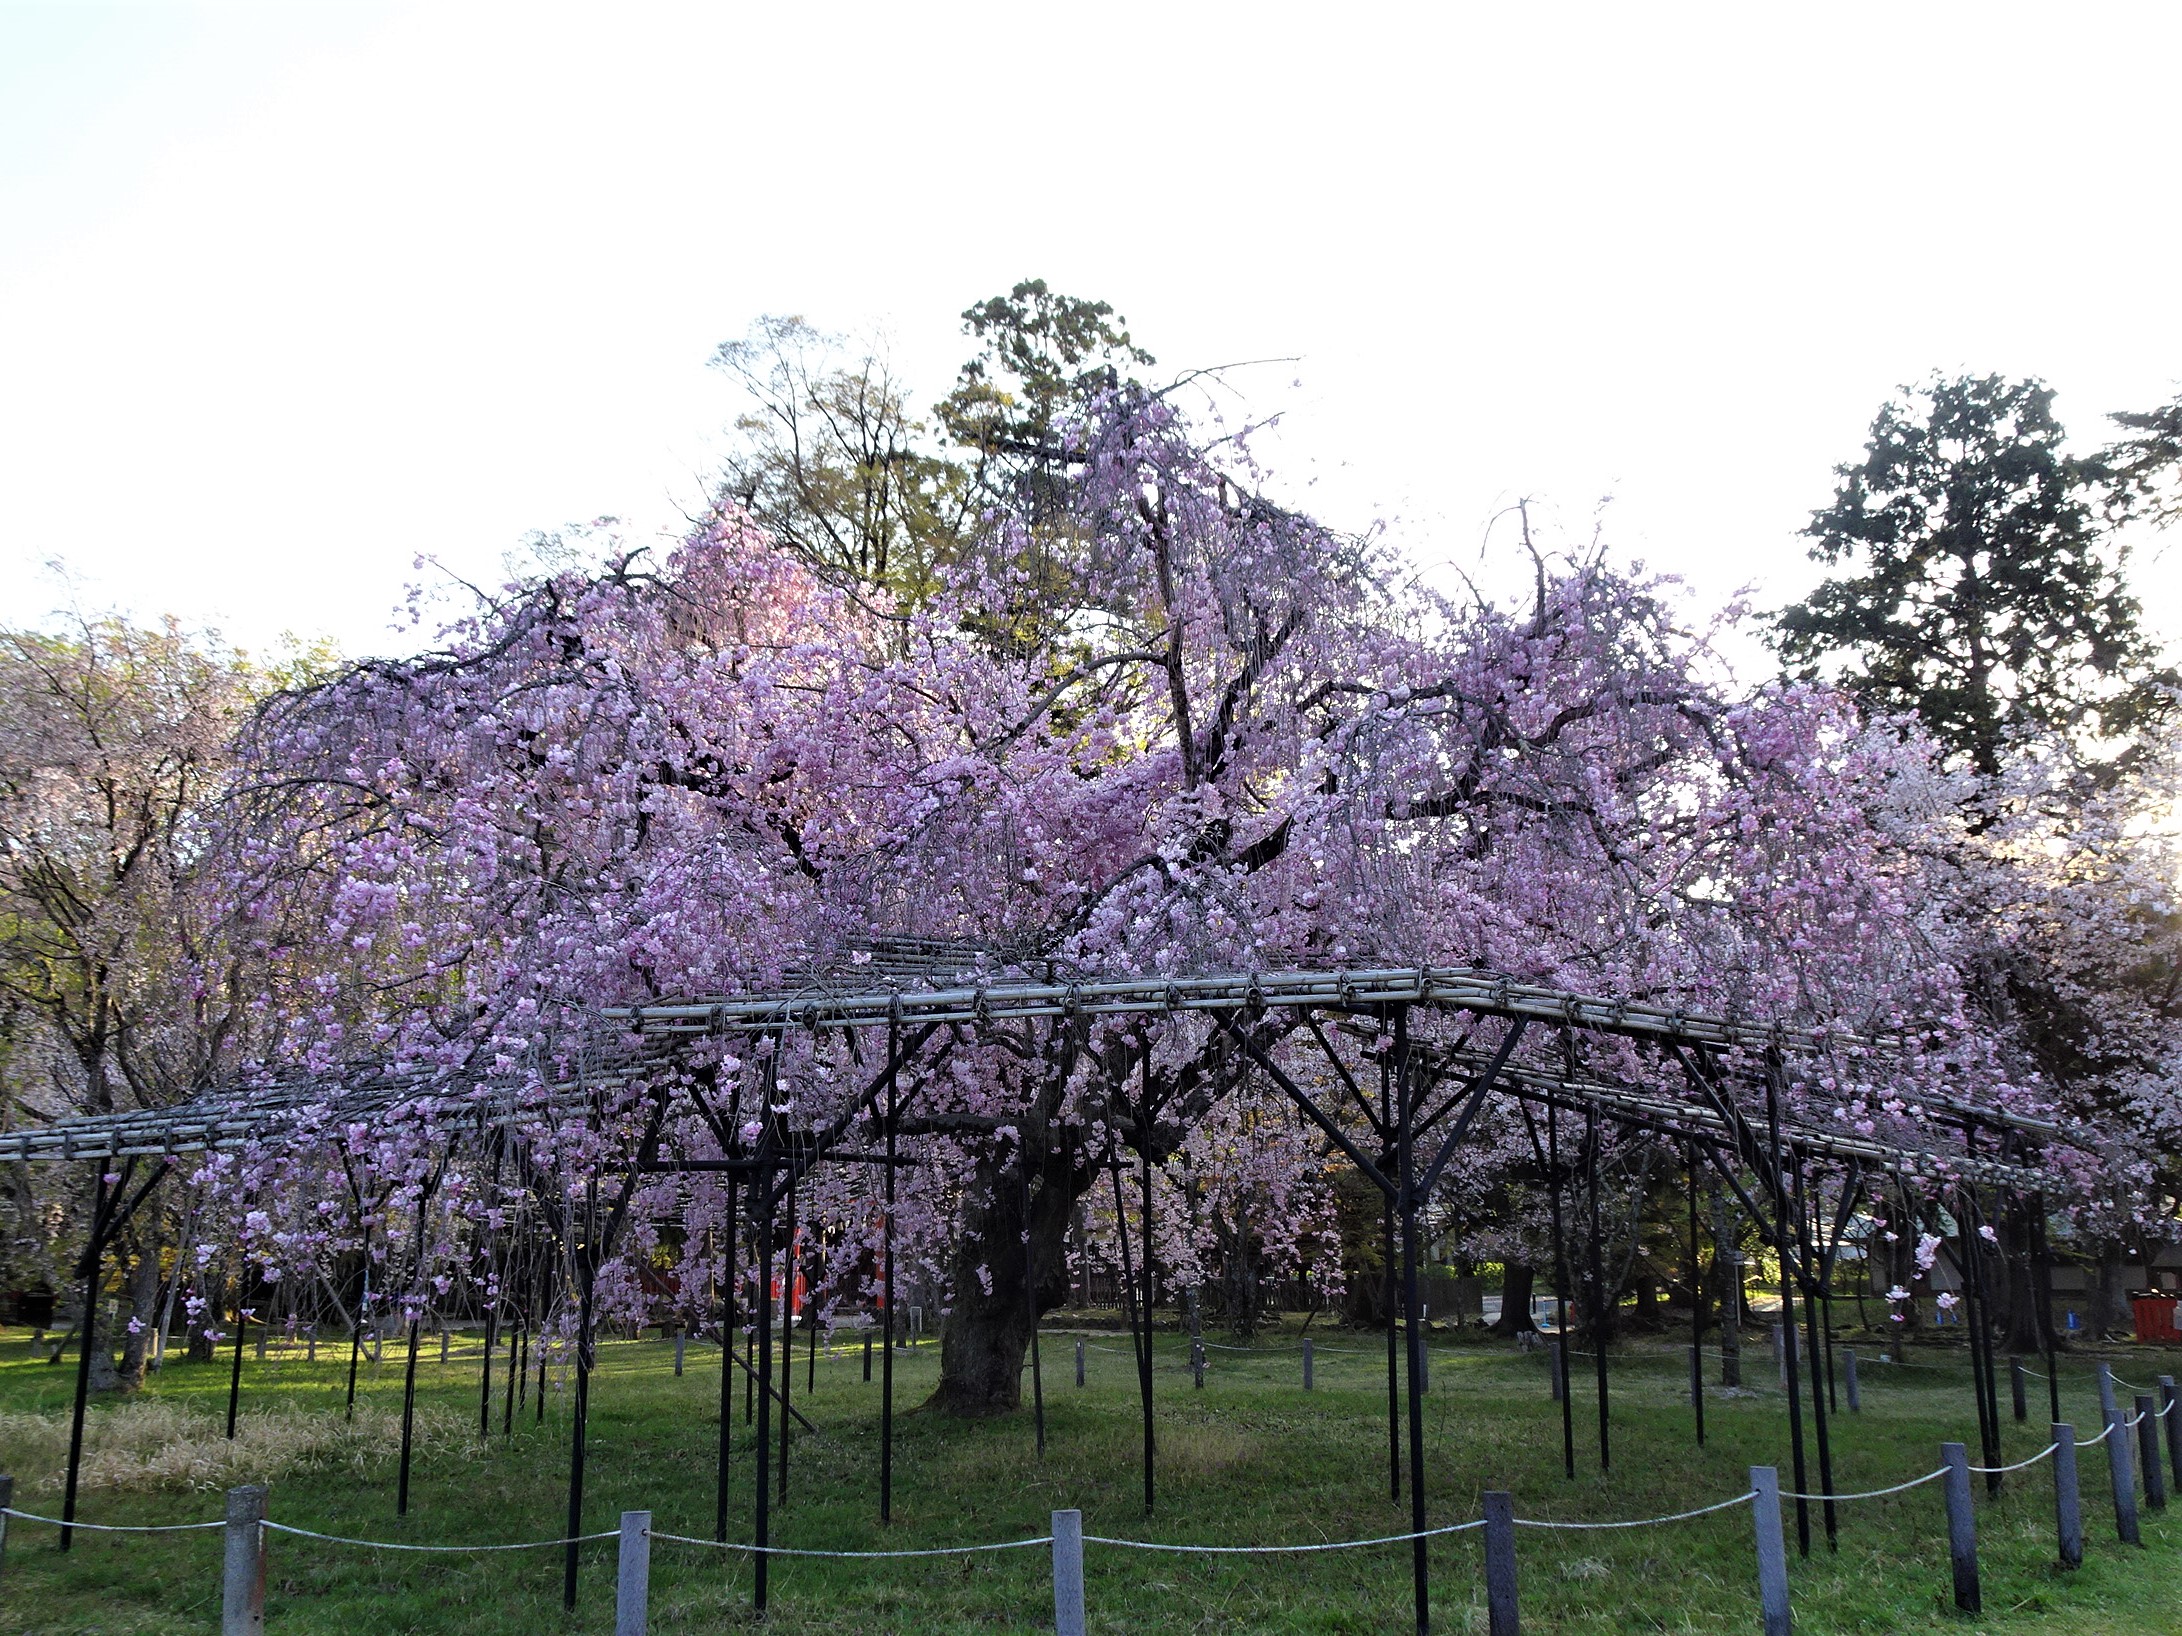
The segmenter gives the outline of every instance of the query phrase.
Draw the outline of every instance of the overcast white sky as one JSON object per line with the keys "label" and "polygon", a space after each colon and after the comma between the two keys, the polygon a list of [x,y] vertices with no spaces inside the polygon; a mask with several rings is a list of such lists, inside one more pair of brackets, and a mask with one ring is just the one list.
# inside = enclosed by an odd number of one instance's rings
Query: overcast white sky
{"label": "overcast white sky", "polygon": [[[2176,117],[2182,8],[2102,6],[1517,7],[883,6],[38,5],[0,3],[0,619],[34,620],[65,596],[42,565],[65,559],[86,602],[217,625],[248,646],[291,630],[378,650],[418,553],[487,577],[526,531],[611,512],[652,533],[694,497],[732,402],[706,356],[763,312],[799,312],[828,327],[886,326],[911,383],[937,396],[968,349],[954,315],[1027,275],[1115,303],[1164,369],[1291,354],[1301,362],[1250,374],[1251,408],[1286,410],[1281,479],[1344,524],[1389,516],[1419,554],[1474,563],[1487,518],[1519,494],[1544,499],[1578,532],[1606,494],[1612,539],[1717,601],[1746,581],[1776,602],[1810,583],[1796,532],[1892,387],[1939,368],[2043,375],[2084,444],[2104,437],[2103,413],[2167,400],[2182,380]],[[2174,552],[2138,574],[2159,625],[2182,630]]]}

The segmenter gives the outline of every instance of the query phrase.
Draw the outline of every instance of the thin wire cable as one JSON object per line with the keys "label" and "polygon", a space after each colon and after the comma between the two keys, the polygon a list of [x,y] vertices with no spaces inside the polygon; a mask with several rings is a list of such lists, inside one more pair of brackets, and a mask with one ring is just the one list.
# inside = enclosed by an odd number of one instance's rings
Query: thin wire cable
{"label": "thin wire cable", "polygon": [[645,1533],[651,1539],[756,1555],[867,1560],[909,1558],[949,1557],[978,1552],[997,1552],[1049,1545],[1054,1541],[1050,1535],[1015,1541],[941,1548],[882,1551],[839,1551],[765,1546],[733,1541],[719,1541],[650,1530]]}
{"label": "thin wire cable", "polygon": [[1652,1518],[1602,1522],[1554,1521],[1516,1517],[1512,1519],[1516,1526],[1560,1530],[1603,1530],[1636,1528],[1680,1522],[1732,1508],[1749,1502],[1757,1496],[1755,1489],[1729,1499],[1685,1512]]}
{"label": "thin wire cable", "polygon": [[1471,1531],[1484,1527],[1482,1518],[1437,1528],[1358,1540],[1294,1545],[1260,1546],[1221,1546],[1174,1544],[1085,1535],[1083,1543],[1174,1554],[1240,1555],[1308,1554],[1373,1547]]}
{"label": "thin wire cable", "polygon": [[428,1553],[467,1553],[530,1550],[562,1547],[618,1537],[618,1530],[610,1530],[567,1538],[502,1544],[446,1545],[383,1541],[332,1535],[284,1524],[267,1519],[261,1525],[271,1531],[338,1544],[375,1549]]}
{"label": "thin wire cable", "polygon": [[118,1533],[162,1533],[226,1528],[225,1520],[216,1521],[158,1525],[103,1525],[79,1520],[71,1522],[22,1511],[11,1507],[0,1507],[0,1515],[23,1521],[77,1530]]}

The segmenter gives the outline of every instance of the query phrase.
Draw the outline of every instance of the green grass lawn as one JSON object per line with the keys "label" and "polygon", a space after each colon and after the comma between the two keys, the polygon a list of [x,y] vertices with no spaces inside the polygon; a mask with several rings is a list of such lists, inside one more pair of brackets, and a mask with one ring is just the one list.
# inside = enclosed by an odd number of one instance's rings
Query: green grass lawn
{"label": "green grass lawn", "polygon": [[[776,1544],[828,1549],[945,1547],[1043,1535],[1055,1507],[1080,1507],[1091,1534],[1206,1544],[1302,1543],[1402,1532],[1409,1508],[1388,1498],[1383,1356],[1370,1336],[1318,1333],[1317,1391],[1304,1394],[1293,1332],[1245,1352],[1215,1351],[1206,1388],[1192,1390],[1180,1336],[1159,1339],[1158,1514],[1143,1516],[1135,1380],[1124,1334],[1090,1335],[1088,1387],[1072,1386],[1072,1335],[1046,1336],[1048,1453],[1036,1456],[1029,1414],[972,1425],[911,1413],[897,1419],[895,1524],[876,1522],[879,1398],[851,1347],[819,1360],[816,1393],[795,1392],[821,1430],[797,1437]],[[273,1460],[271,1516],[302,1527],[385,1540],[482,1543],[559,1537],[564,1520],[569,1394],[549,1388],[543,1424],[526,1411],[509,1439],[476,1447],[477,1337],[443,1367],[429,1341],[419,1371],[424,1432],[409,1517],[394,1516],[398,1347],[364,1372],[358,1425],[341,1426],[345,1347],[245,1363],[245,1450],[232,1460],[221,1434],[228,1366],[175,1364],[102,1432],[102,1484],[80,1502],[83,1521],[139,1524],[218,1517],[222,1487]],[[1439,1337],[1426,1404],[1428,1495],[1434,1524],[1477,1517],[1481,1490],[1510,1489],[1520,1517],[1600,1521],[1668,1513],[1743,1492],[1750,1463],[1777,1463],[1790,1487],[1786,1412],[1762,1349],[1748,1355],[1756,1392],[1708,1400],[1709,1447],[1694,1446],[1680,1348],[1636,1349],[1613,1362],[1613,1469],[1600,1472],[1589,1374],[1578,1375],[1578,1476],[1562,1477],[1560,1421],[1541,1355]],[[2074,1574],[2055,1568],[2049,1467],[2011,1477],[1997,1501],[1977,1486],[1985,1613],[1974,1621],[1953,1612],[1939,1486],[1843,1508],[1839,1550],[1797,1559],[1790,1510],[1790,1578],[1799,1631],[2169,1632],[2182,1628],[2182,1510],[2144,1513],[2144,1550],[2116,1543],[2103,1453],[2082,1453],[2087,1562]],[[267,1624],[277,1633],[610,1630],[614,1545],[585,1546],[579,1608],[562,1613],[558,1552],[426,1557],[272,1536]],[[1086,1567],[1093,1630],[1392,1632],[1410,1627],[1407,1545],[1301,1556],[1203,1558],[1092,1547]],[[1739,1508],[1687,1523],[1615,1532],[1518,1531],[1522,1613],[1528,1631],[1755,1631],[1758,1622],[1749,1511]],[[688,1375],[674,1379],[670,1344],[608,1341],[593,1385],[586,1530],[611,1529],[623,1509],[649,1508],[662,1532],[712,1533],[718,1351],[692,1344]],[[216,1630],[220,1535],[82,1535],[64,1557],[50,1528],[15,1523],[0,1574],[0,1634]],[[879,1562],[774,1560],[770,1627],[795,1632],[1034,1630],[1051,1624],[1048,1553],[1032,1550]],[[1837,1487],[1876,1488],[1934,1468],[1942,1439],[1976,1440],[1965,1355],[1927,1347],[1906,1367],[1866,1366],[1863,1414],[1836,1419]],[[0,1468],[15,1476],[17,1507],[54,1515],[73,1366],[39,1363],[15,1337],[0,1341]],[[660,1542],[653,1547],[652,1628],[695,1631],[751,1622],[748,1557]],[[1473,1532],[1432,1542],[1435,1628],[1484,1630],[1480,1537]],[[733,1538],[749,1538],[752,1447],[737,1388]],[[2088,1358],[2066,1364],[2063,1408],[2086,1436],[2098,1417]],[[935,1348],[900,1356],[897,1401],[914,1406],[934,1381]],[[2182,1366],[2182,1356],[2134,1347],[2113,1355],[2119,1373],[2139,1383]],[[2009,1460],[2045,1445],[2043,1383],[2034,1382],[2031,1423],[2005,1425]],[[120,1470],[126,1444],[159,1472]]]}

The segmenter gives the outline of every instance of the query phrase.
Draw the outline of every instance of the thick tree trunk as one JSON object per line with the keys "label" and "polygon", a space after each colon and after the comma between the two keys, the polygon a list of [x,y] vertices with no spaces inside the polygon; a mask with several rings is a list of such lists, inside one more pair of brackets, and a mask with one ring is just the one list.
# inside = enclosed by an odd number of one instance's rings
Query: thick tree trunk
{"label": "thick tree trunk", "polygon": [[1512,1336],[1536,1330],[1530,1314],[1535,1284],[1535,1270],[1530,1264],[1510,1261],[1504,1264],[1500,1316],[1491,1327],[1491,1333]]}
{"label": "thick tree trunk", "polygon": [[148,1367],[150,1344],[157,1328],[160,1285],[157,1238],[148,1232],[139,1243],[126,1281],[126,1309],[135,1322],[124,1335],[117,1384],[120,1391],[133,1392],[142,1388]]}
{"label": "thick tree trunk", "polygon": [[1727,1387],[1740,1387],[1741,1383],[1741,1333],[1745,1310],[1741,1276],[1742,1267],[1736,1219],[1716,1178],[1708,1186],[1708,1201],[1714,1234],[1714,1274],[1719,1286],[1718,1309],[1722,1357],[1721,1384]]}
{"label": "thick tree trunk", "polygon": [[953,1302],[943,1329],[939,1382],[924,1407],[960,1417],[987,1417],[1018,1409],[1034,1316],[1064,1305],[1067,1298],[1066,1236],[1077,1201],[1095,1178],[1085,1171],[1072,1174],[1063,1158],[1053,1156],[1039,1163],[1034,1153],[1028,1240],[1024,1231],[1021,1160],[979,1165],[965,1201],[952,1267]]}

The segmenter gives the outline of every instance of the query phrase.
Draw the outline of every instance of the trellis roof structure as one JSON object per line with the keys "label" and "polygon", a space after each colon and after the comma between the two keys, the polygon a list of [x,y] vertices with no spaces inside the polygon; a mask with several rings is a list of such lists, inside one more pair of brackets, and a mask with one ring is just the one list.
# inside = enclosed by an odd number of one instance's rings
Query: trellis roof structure
{"label": "trellis roof structure", "polygon": [[[1711,1015],[1658,1004],[1575,994],[1474,967],[1396,967],[1137,976],[1070,982],[948,980],[989,953],[942,940],[890,939],[853,966],[812,967],[778,990],[600,1010],[626,1041],[583,1076],[542,1086],[508,1076],[403,1074],[368,1065],[252,1086],[225,1087],[175,1105],[69,1119],[0,1134],[0,1158],[30,1161],[146,1156],[236,1148],[297,1133],[406,1116],[453,1130],[572,1112],[694,1037],[898,1025],[978,1025],[1013,1019],[1143,1017],[1190,1013],[1256,1013],[1275,1008],[1353,1013],[1412,1004],[1709,1052],[1890,1055],[1907,1043],[1897,1034],[1809,1028]],[[1510,1061],[1499,1068],[1498,1087],[1512,1094],[1592,1107],[1626,1123],[1709,1142],[1729,1138],[1728,1123],[1692,1095],[1586,1074],[1555,1075]],[[1907,1174],[1972,1174],[2006,1186],[2027,1187],[2048,1180],[2023,1167],[1797,1120],[1783,1128],[1783,1139],[1806,1152],[1879,1164]],[[1919,1103],[1960,1121],[2047,1138],[2057,1133],[2051,1123],[1932,1090],[1919,1092]]]}

